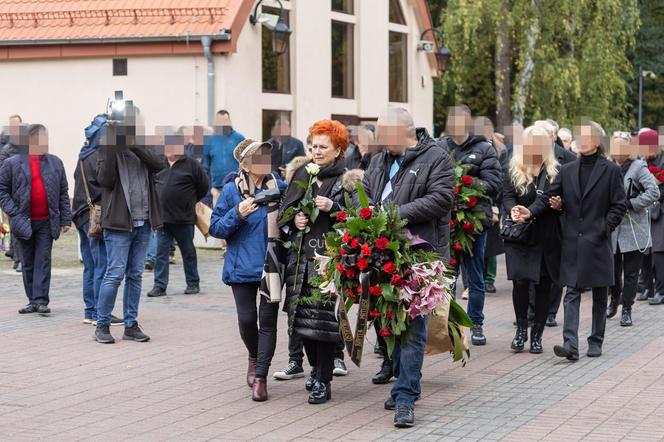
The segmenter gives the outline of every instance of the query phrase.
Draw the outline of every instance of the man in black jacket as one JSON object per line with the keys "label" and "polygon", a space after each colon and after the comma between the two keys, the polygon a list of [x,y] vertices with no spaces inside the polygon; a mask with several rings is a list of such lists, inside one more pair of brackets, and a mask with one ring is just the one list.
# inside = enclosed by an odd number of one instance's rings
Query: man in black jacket
{"label": "man in black jacket", "polygon": [[120,283],[125,279],[124,308],[125,329],[123,339],[144,342],[150,340],[139,327],[137,320],[146,253],[152,228],[159,229],[162,225],[161,209],[154,183],[154,175],[166,167],[163,158],[142,146],[140,128],[142,124],[137,108],[128,106],[126,121],[108,126],[108,130],[99,147],[96,171],[97,181],[102,189],[102,222],[107,253],[107,270],[100,289],[97,309],[98,317],[95,338],[99,343],[115,343],[114,339],[109,330],[112,312]]}
{"label": "man in black jacket", "polygon": [[486,345],[486,339],[483,332],[485,287],[484,282],[484,256],[487,233],[487,229],[491,226],[493,213],[492,208],[493,201],[498,195],[502,188],[502,170],[494,148],[484,136],[472,135],[471,130],[473,126],[470,110],[465,106],[455,106],[450,108],[446,127],[446,131],[449,135],[443,138],[440,143],[444,147],[451,153],[455,160],[470,166],[467,173],[474,178],[475,182],[480,183],[489,199],[480,202],[486,217],[482,223],[484,231],[476,237],[473,243],[472,255],[464,255],[461,264],[461,270],[464,275],[464,279],[469,285],[468,313],[475,326],[472,330],[471,342],[475,345]]}
{"label": "man in black jacket", "polygon": [[[374,155],[363,179],[363,185],[373,206],[388,201],[396,203],[399,207],[401,217],[408,222],[407,226],[412,233],[427,241],[440,251],[444,245],[439,243],[441,234],[438,219],[449,217],[454,201],[454,166],[451,158],[429,135],[425,129],[416,129],[409,113],[405,109],[392,108],[379,118],[377,128],[379,144],[386,146],[386,151]],[[394,421],[396,427],[408,427],[414,425],[414,403],[421,393],[420,381],[428,328],[428,317],[418,317],[411,321],[408,338],[397,338],[393,356],[393,370],[397,380],[385,405],[385,409],[396,409]]]}
{"label": "man in black jacket", "polygon": [[185,142],[182,130],[176,135],[166,134],[165,141],[165,154],[169,166],[155,176],[157,191],[160,197],[164,224],[162,228],[157,231],[157,250],[154,273],[154,288],[148,293],[149,297],[165,296],[169,278],[169,251],[174,238],[181,252],[187,286],[183,294],[196,294],[200,292],[199,285],[200,279],[198,274],[196,249],[193,242],[196,217],[195,205],[207,194],[209,183],[207,175],[198,161],[185,155]]}

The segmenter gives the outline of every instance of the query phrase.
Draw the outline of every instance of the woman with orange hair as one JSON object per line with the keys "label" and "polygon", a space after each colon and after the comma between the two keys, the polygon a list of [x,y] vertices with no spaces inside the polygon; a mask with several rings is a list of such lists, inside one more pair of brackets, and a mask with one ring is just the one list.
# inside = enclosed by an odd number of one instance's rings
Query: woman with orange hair
{"label": "woman with orange hair", "polygon": [[[282,229],[287,232],[287,237],[294,245],[299,232],[305,231],[302,251],[291,246],[288,253],[286,275],[286,303],[284,307],[289,313],[289,334],[296,333],[302,337],[307,357],[312,368],[312,377],[304,386],[311,392],[308,401],[312,404],[324,403],[331,398],[331,389],[330,382],[333,376],[335,347],[340,343],[339,324],[336,318],[334,303],[312,298],[307,282],[316,272],[313,260],[316,253],[323,254],[325,247],[324,235],[331,230],[335,222],[332,214],[340,210],[344,199],[342,181],[345,170],[344,155],[349,143],[348,131],[342,123],[330,120],[322,120],[315,123],[311,129],[312,147],[312,161],[301,167],[296,171],[291,182],[308,181],[310,174],[315,176],[312,191],[312,197],[320,213],[313,223],[302,211],[287,220],[279,219],[283,222]],[[296,185],[290,185],[285,196],[281,209],[283,214],[290,207],[298,207],[305,194],[305,190]]]}

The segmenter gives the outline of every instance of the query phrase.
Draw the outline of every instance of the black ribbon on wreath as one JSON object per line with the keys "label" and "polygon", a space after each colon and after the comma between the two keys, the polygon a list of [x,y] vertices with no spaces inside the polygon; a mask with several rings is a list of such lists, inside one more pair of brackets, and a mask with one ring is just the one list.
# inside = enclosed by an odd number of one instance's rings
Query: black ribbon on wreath
{"label": "black ribbon on wreath", "polygon": [[[359,276],[359,280],[361,289],[358,305],[359,306],[355,330],[355,333],[352,331],[346,308],[346,295],[344,292],[338,307],[338,314],[340,322],[340,329],[344,344],[351,359],[360,368],[362,358],[364,342],[366,334],[370,304],[369,288],[371,282],[372,272],[368,270],[362,271]],[[356,266],[357,254],[347,254],[342,257],[344,266]],[[348,247],[347,252],[351,251]]]}

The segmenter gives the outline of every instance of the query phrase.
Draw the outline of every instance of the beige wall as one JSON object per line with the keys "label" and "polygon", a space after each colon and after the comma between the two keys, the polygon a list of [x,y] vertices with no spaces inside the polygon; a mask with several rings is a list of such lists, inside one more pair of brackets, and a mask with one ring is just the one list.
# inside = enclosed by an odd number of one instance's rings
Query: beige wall
{"label": "beige wall", "polygon": [[63,159],[70,179],[70,188],[79,150],[84,141],[83,131],[95,115],[105,111],[108,98],[113,96],[114,90],[124,90],[125,98],[132,99],[146,118],[147,131],[157,124],[204,124],[206,117],[205,97],[206,87],[206,65],[204,57],[181,56],[177,57],[131,57],[128,62],[128,77],[112,77],[112,63],[110,59],[79,59],[39,61],[4,62],[0,64],[0,83],[11,87],[4,88],[0,102],[0,121],[2,125],[8,124],[5,119],[9,114],[18,113],[29,123],[41,122],[48,127],[50,138],[50,151]]}
{"label": "beige wall", "polygon": [[[237,54],[215,56],[216,84],[215,109],[226,108],[231,112],[234,126],[247,137],[260,138],[262,129],[261,118],[263,108],[293,111],[293,127],[295,135],[304,139],[312,122],[336,114],[351,114],[366,118],[377,117],[388,105],[388,2],[384,0],[356,0],[355,29],[355,100],[331,99],[331,19],[340,15],[330,12],[330,0],[292,0],[286,4],[291,10],[291,77],[292,95],[262,93],[261,68],[261,27],[247,24],[239,37]],[[128,77],[113,77],[111,59],[68,59],[4,62],[0,63],[0,84],[4,85],[0,105],[0,124],[6,124],[6,115],[20,113],[26,122],[41,122],[49,128],[51,152],[63,158],[70,180],[74,171],[78,151],[84,141],[83,130],[97,113],[105,112],[107,99],[119,88],[142,109],[148,131],[157,125],[207,124],[207,65],[202,56],[132,57],[128,59]],[[402,0],[409,31],[409,103],[399,105],[408,108],[413,114],[417,125],[432,128],[433,103],[432,70],[425,55],[416,49],[420,32],[410,2]]]}

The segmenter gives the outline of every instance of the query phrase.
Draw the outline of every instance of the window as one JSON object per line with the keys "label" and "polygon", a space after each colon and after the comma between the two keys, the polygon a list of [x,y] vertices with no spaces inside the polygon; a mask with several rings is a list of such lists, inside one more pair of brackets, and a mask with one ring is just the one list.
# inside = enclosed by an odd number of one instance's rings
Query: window
{"label": "window", "polygon": [[127,76],[127,61],[126,57],[121,59],[114,59],[112,60],[113,76]]}
{"label": "window", "polygon": [[397,24],[405,25],[406,23],[403,11],[400,4],[400,0],[389,0],[389,22]]}
{"label": "window", "polygon": [[389,102],[408,102],[408,97],[407,48],[407,34],[390,31],[389,34]]}
{"label": "window", "polygon": [[332,21],[332,31],[331,35],[332,53],[331,65],[332,71],[332,96],[339,98],[354,98],[354,29],[352,23],[348,23],[336,21]]}
{"label": "window", "polygon": [[[290,87],[290,45],[284,54],[278,55],[272,51],[271,32],[266,28],[262,26],[262,83],[264,92],[289,94],[291,92]],[[279,10],[274,8],[264,7],[262,9],[263,13],[279,16]],[[289,25],[289,12],[284,9],[284,22]]]}
{"label": "window", "polygon": [[262,110],[262,139],[267,140],[272,137],[272,129],[276,121],[281,118],[284,118],[291,122],[291,111],[275,110]]}
{"label": "window", "polygon": [[354,14],[354,7],[353,0],[331,0],[331,7],[332,11],[350,14]]}

